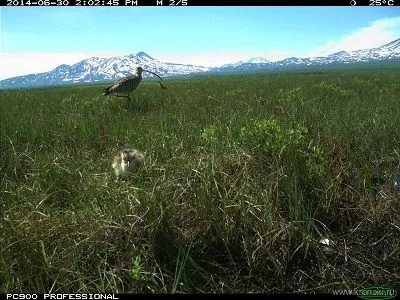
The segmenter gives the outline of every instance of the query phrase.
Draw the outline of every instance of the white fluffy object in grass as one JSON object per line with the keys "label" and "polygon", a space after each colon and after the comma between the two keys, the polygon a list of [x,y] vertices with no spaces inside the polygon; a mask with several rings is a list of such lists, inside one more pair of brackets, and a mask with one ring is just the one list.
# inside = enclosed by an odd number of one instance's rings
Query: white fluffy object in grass
{"label": "white fluffy object in grass", "polygon": [[114,156],[112,167],[116,176],[118,180],[123,177],[124,177],[137,170],[143,162],[144,158],[144,154],[139,151],[135,149],[124,149]]}
{"label": "white fluffy object in grass", "polygon": [[400,191],[400,178],[398,179],[394,182],[394,188]]}
{"label": "white fluffy object in grass", "polygon": [[333,246],[334,244],[335,243],[327,238],[323,238],[325,239],[321,239],[319,242],[319,244],[323,245],[324,246]]}

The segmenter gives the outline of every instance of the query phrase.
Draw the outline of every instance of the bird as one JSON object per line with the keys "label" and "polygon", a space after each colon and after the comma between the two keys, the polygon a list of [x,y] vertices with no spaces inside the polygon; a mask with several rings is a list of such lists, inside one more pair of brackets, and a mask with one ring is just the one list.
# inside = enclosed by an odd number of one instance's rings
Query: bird
{"label": "bird", "polygon": [[[116,81],[110,86],[102,90],[104,96],[108,95],[115,92],[116,97],[126,97],[128,101],[128,106],[131,100],[130,97],[130,93],[132,93],[138,86],[142,80],[142,72],[147,72],[152,74],[160,78],[159,85],[160,83],[161,88],[166,89],[166,88],[161,82],[162,78],[155,73],[144,69],[138,65],[135,70],[135,74],[120,79]],[[127,95],[119,95],[119,93],[127,93]]]}
{"label": "bird", "polygon": [[131,173],[138,170],[138,168],[142,165],[144,158],[144,154],[138,150],[133,148],[125,149],[119,151],[117,155],[115,155],[112,163],[112,167],[116,176],[118,182],[121,177],[125,177]]}

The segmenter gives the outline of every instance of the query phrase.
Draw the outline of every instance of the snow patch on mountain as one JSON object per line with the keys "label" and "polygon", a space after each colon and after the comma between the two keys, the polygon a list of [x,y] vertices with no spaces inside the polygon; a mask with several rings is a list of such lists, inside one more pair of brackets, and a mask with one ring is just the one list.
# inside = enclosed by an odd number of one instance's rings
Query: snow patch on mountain
{"label": "snow patch on mountain", "polygon": [[254,57],[252,58],[251,58],[247,61],[245,62],[248,63],[269,63],[269,60],[266,59],[262,57]]}

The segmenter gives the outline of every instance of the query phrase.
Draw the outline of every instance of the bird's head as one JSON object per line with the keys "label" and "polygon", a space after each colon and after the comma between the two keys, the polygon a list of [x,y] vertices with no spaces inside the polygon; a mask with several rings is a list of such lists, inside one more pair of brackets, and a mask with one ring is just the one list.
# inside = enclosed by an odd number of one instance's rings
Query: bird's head
{"label": "bird's head", "polygon": [[136,68],[136,73],[137,75],[141,75],[143,71],[143,68],[139,66],[137,67]]}

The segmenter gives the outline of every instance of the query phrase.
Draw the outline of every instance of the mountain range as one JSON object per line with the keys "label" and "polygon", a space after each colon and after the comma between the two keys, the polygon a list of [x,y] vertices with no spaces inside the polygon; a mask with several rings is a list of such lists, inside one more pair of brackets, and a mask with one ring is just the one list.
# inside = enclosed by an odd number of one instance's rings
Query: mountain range
{"label": "mountain range", "polygon": [[139,65],[145,69],[156,73],[163,77],[172,76],[182,76],[190,74],[207,73],[207,72],[220,73],[249,72],[263,70],[282,70],[295,67],[306,67],[340,64],[365,63],[372,62],[400,60],[400,38],[389,43],[376,48],[366,49],[347,52],[342,51],[323,57],[298,58],[294,57],[289,58],[279,61],[271,62],[264,58],[260,57],[255,57],[248,60],[212,68],[208,67],[164,62],[159,61],[153,58],[144,52],[122,56],[107,58],[92,57],[81,61],[72,65],[63,64],[48,72],[21,76],[5,79],[0,81],[0,88],[7,88],[32,87],[54,85],[112,81],[131,74],[135,67]]}
{"label": "mountain range", "polygon": [[282,69],[286,69],[296,67],[308,67],[328,65],[343,64],[366,63],[384,61],[400,60],[400,38],[389,43],[376,48],[366,49],[347,52],[346,51],[342,51],[323,57],[318,57],[300,58],[292,57],[279,61],[273,62],[259,63],[253,64],[250,60],[246,62],[241,62],[223,66],[213,69],[214,72],[240,72],[261,70]]}

